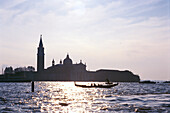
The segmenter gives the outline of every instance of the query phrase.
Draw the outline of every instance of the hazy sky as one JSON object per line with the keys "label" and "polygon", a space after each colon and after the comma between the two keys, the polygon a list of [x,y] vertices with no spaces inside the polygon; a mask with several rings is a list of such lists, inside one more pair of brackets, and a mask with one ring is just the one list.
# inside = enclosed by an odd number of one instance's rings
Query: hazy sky
{"label": "hazy sky", "polygon": [[74,63],[80,62],[80,58],[84,63],[86,62],[88,70],[96,70],[102,68],[109,69],[130,70],[134,73],[140,75],[141,79],[162,80],[170,80],[170,0],[0,0],[0,68],[8,66],[18,67],[31,65],[36,67],[37,49],[41,33],[43,36],[43,42],[45,49],[45,67],[50,67],[53,57],[58,64],[60,59],[64,59],[68,52]]}

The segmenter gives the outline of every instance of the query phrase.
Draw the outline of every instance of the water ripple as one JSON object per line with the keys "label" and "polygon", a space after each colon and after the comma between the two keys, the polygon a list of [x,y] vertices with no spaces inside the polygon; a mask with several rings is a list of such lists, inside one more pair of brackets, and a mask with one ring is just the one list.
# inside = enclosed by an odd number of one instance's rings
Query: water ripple
{"label": "water ripple", "polygon": [[[121,83],[117,86],[112,88],[85,88],[75,87],[73,82],[35,82],[35,92],[31,92],[31,88],[30,83],[0,83],[0,112],[22,112],[20,113],[27,112],[84,112],[170,112],[170,89],[168,84],[150,84],[128,83]],[[85,82],[81,84],[89,84]]]}

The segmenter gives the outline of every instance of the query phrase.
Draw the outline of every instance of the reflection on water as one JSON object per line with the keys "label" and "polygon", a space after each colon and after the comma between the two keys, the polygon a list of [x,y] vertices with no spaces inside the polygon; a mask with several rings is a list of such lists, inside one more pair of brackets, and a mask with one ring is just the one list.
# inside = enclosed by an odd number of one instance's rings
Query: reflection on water
{"label": "reflection on water", "polygon": [[[35,82],[35,92],[31,92],[31,83],[0,83],[0,112],[82,112],[122,112],[170,112],[170,85],[166,84],[150,84],[128,83],[121,83],[117,86],[112,88],[83,88],[74,86],[74,82]],[[83,84],[89,84],[84,82]]]}

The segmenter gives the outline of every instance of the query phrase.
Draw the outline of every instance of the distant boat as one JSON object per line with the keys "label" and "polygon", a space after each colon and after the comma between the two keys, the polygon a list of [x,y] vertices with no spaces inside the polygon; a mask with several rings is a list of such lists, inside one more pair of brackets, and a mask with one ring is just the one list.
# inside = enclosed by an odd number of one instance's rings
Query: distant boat
{"label": "distant boat", "polygon": [[162,83],[170,83],[170,81],[165,81]]}
{"label": "distant boat", "polygon": [[110,88],[118,85],[118,83],[114,84],[106,85],[99,84],[95,85],[97,84],[85,85],[80,85],[75,83],[74,82],[75,86],[85,88]]}
{"label": "distant boat", "polygon": [[142,83],[151,84],[156,84],[156,82],[148,80],[149,81],[141,81],[138,83]]}

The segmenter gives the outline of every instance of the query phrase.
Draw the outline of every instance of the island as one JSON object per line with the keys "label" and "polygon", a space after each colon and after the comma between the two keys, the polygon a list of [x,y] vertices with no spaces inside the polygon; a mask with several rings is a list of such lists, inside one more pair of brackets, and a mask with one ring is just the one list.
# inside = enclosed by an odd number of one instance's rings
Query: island
{"label": "island", "polygon": [[65,59],[60,61],[58,64],[55,64],[55,60],[53,58],[52,63],[53,64],[49,67],[45,69],[44,66],[45,62],[44,61],[44,56],[45,56],[43,44],[42,39],[42,35],[41,35],[38,49],[37,58],[37,71],[35,71],[35,68],[31,66],[29,66],[26,68],[14,69],[14,71],[12,67],[6,67],[4,74],[0,75],[0,82],[8,82],[13,81],[11,82],[28,81],[73,81],[95,81],[104,82],[107,78],[109,81],[116,82],[138,82],[141,80],[140,79],[139,75],[133,74],[131,71],[127,70],[122,71],[118,70],[98,69],[100,70],[92,71],[87,71],[86,66],[87,65],[83,63],[81,59],[79,63],[77,63],[73,64],[73,62],[69,55],[70,54],[67,54]]}

